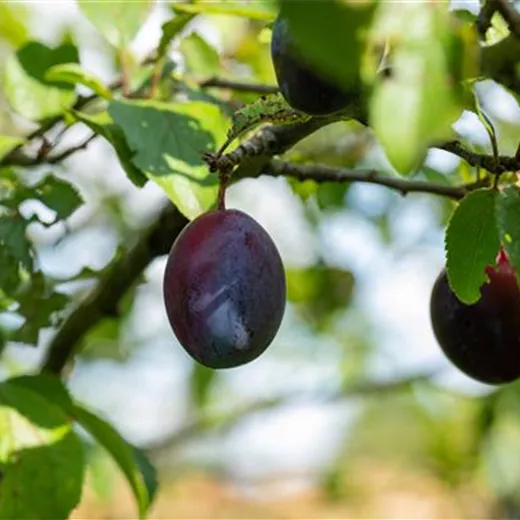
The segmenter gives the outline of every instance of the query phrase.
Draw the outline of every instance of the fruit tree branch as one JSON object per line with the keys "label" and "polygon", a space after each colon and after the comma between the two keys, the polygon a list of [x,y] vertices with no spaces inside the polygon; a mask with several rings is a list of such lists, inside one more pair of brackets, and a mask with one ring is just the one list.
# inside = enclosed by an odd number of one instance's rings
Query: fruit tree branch
{"label": "fruit tree branch", "polygon": [[313,180],[319,183],[324,182],[337,182],[344,183],[357,182],[374,184],[384,186],[399,192],[403,195],[414,192],[419,193],[428,193],[443,196],[457,200],[462,198],[465,194],[479,186],[486,185],[486,181],[470,184],[455,186],[442,185],[420,180],[411,180],[388,176],[375,170],[360,170],[337,168],[322,164],[303,165],[286,162],[281,160],[273,159],[264,167],[262,174],[273,176],[286,176],[293,177],[301,181]]}
{"label": "fruit tree branch", "polygon": [[476,26],[480,36],[482,40],[485,40],[486,33],[491,26],[491,21],[493,16],[497,9],[496,0],[487,0],[482,7],[478,15],[476,22]]}
{"label": "fruit tree branch", "polygon": [[520,13],[516,9],[513,3],[508,0],[492,0],[496,10],[500,13],[506,22],[512,34],[518,39],[520,39]]}
{"label": "fruit tree branch", "polygon": [[89,330],[96,325],[107,315],[112,315],[117,312],[118,304],[127,291],[133,286],[136,280],[154,258],[168,253],[175,238],[189,221],[173,205],[168,204],[153,224],[141,234],[136,243],[115,260],[100,279],[96,288],[83,302],[78,305],[66,319],[51,341],[43,364],[42,371],[60,374],[70,358],[75,352],[77,345]]}
{"label": "fruit tree branch", "polygon": [[520,159],[515,157],[502,155],[498,156],[498,163],[494,155],[487,154],[480,154],[472,152],[463,147],[458,141],[452,141],[435,146],[460,157],[473,167],[480,167],[491,173],[500,174],[509,171],[515,171],[520,170]]}
{"label": "fruit tree branch", "polygon": [[268,94],[273,94],[279,91],[278,87],[269,85],[246,83],[228,80],[216,77],[213,77],[199,83],[200,88],[207,88],[211,87],[228,89],[240,92],[246,92],[255,93],[263,95]]}

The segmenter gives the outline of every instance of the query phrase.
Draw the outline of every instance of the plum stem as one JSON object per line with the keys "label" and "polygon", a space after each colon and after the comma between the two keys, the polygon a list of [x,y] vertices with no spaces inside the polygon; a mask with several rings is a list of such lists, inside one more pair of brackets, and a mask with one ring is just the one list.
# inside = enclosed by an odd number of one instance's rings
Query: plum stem
{"label": "plum stem", "polygon": [[222,211],[226,209],[225,202],[225,197],[227,186],[227,177],[226,179],[224,175],[221,175],[220,178],[218,196],[217,202],[218,204],[218,210]]}

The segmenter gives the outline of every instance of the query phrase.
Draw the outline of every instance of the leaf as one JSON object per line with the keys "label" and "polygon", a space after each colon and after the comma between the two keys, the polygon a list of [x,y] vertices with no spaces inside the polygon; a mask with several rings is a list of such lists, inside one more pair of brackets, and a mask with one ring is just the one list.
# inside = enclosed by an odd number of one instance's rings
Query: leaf
{"label": "leaf", "polygon": [[0,384],[0,464],[2,476],[1,485],[0,519],[30,519],[67,518],[80,500],[84,473],[84,463],[83,446],[73,431],[69,419],[59,408],[31,390],[7,381]]}
{"label": "leaf", "polygon": [[162,59],[166,55],[170,43],[188,24],[195,16],[194,14],[184,13],[179,12],[173,18],[162,25],[162,33],[157,52],[158,59]]}
{"label": "leaf", "polygon": [[112,457],[129,482],[138,503],[140,518],[144,517],[155,495],[157,488],[157,482],[155,470],[143,453],[139,450],[125,441],[111,425],[84,408],[73,402],[61,381],[55,376],[45,374],[34,376],[23,376],[12,380],[14,385],[19,385],[30,389],[44,396],[55,405],[61,408],[63,412],[74,418]]}
{"label": "leaf", "polygon": [[109,107],[109,114],[121,129],[130,148],[134,153],[131,159],[132,163],[160,186],[179,209],[187,218],[192,219],[209,209],[215,204],[218,190],[218,180],[216,175],[210,174],[201,157],[203,152],[215,150],[216,145],[224,140],[225,129],[228,125],[227,119],[215,105],[202,102],[194,102],[184,105],[174,105],[153,101],[113,101]]}
{"label": "leaf", "polygon": [[499,195],[496,200],[496,209],[498,226],[502,243],[508,255],[510,263],[514,266],[518,278],[520,272],[520,230],[519,226],[520,218],[520,195],[517,188],[511,186],[504,189]]}
{"label": "leaf", "polygon": [[450,127],[462,113],[462,107],[459,84],[451,77],[451,56],[459,51],[457,35],[453,32],[447,3],[399,2],[382,4],[379,23],[374,30],[382,41],[387,38],[391,43],[389,59],[391,76],[380,80],[376,85],[370,101],[370,125],[383,146],[390,161],[400,174],[410,173],[418,168],[425,158],[429,146],[438,141],[450,139],[453,133]]}
{"label": "leaf", "polygon": [[9,42],[12,46],[17,47],[21,46],[29,38],[28,30],[24,22],[27,18],[28,11],[26,7],[12,2],[2,1],[0,4],[0,38]]}
{"label": "leaf", "polygon": [[25,375],[16,377],[9,380],[10,385],[19,385],[50,401],[53,405],[57,406],[68,415],[70,415],[74,405],[73,401],[63,383],[56,375],[50,374],[40,374],[36,375]]}
{"label": "leaf", "polygon": [[20,145],[24,144],[26,140],[24,138],[0,135],[0,160],[10,153],[13,149]]}
{"label": "leaf", "polygon": [[7,294],[12,294],[17,287],[20,281],[20,276],[19,263],[15,257],[4,247],[0,247],[0,292]]}
{"label": "leaf", "polygon": [[133,39],[147,18],[153,5],[152,0],[133,0],[128,2],[108,0],[93,1],[91,0],[78,0],[78,4],[81,10],[96,28],[106,39],[113,46],[120,49],[126,47]]}
{"label": "leaf", "polygon": [[303,316],[307,323],[319,330],[324,330],[336,312],[343,310],[348,306],[352,298],[355,282],[354,276],[348,271],[323,265],[317,265],[307,268],[294,268],[286,270],[287,278],[287,299],[295,303],[298,310]]}
{"label": "leaf", "polygon": [[30,244],[25,235],[27,223],[19,214],[15,215],[4,215],[0,216],[0,244],[1,248],[5,248],[7,252],[27,269],[31,271],[33,262]]}
{"label": "leaf", "polygon": [[131,158],[133,154],[126,141],[123,132],[118,126],[114,124],[108,112],[102,112],[94,115],[76,111],[71,112],[74,119],[84,123],[95,132],[102,136],[112,145],[125,172],[129,180],[138,187],[146,185],[147,179],[143,172],[132,163]]}
{"label": "leaf", "polygon": [[144,518],[154,498],[157,488],[157,482],[153,468],[141,452],[134,447],[128,444],[112,426],[92,413],[81,407],[75,405],[74,417],[110,454],[127,479],[137,500],[140,518]]}
{"label": "leaf", "polygon": [[461,301],[466,304],[474,304],[480,297],[480,288],[487,279],[485,268],[489,265],[494,265],[500,244],[495,209],[496,191],[489,189],[480,189],[472,192],[463,198],[450,219],[446,232],[445,242],[446,256],[446,268],[449,283],[452,289]]}
{"label": "leaf", "polygon": [[201,37],[198,33],[193,32],[180,41],[179,49],[183,56],[185,69],[189,74],[200,76],[213,76],[220,70],[220,58],[218,52]]}
{"label": "leaf", "polygon": [[252,2],[245,2],[242,0],[222,0],[209,2],[202,0],[197,2],[182,4],[178,3],[174,5],[172,9],[177,13],[204,14],[212,14],[229,15],[267,22],[273,21],[276,15],[277,8],[276,2],[268,0],[263,0]]}
{"label": "leaf", "polygon": [[21,48],[7,60],[4,77],[4,84],[6,96],[13,109],[23,116],[31,120],[40,120],[58,115],[62,113],[73,105],[76,99],[76,93],[69,84],[49,82],[45,77],[46,71],[51,67],[58,64],[78,62],[78,51],[74,45],[67,43],[55,48],[50,48],[39,42],[29,42]]}
{"label": "leaf", "polygon": [[295,45],[306,60],[328,77],[335,79],[338,83],[348,89],[353,87],[357,90],[360,84],[360,77],[361,61],[366,47],[366,35],[371,24],[377,3],[369,0],[362,1],[356,0],[335,0],[319,1],[297,0],[283,0],[281,2],[280,16],[287,20],[289,31],[294,38]]}
{"label": "leaf", "polygon": [[216,378],[217,372],[214,370],[197,363],[193,363],[192,371],[190,377],[190,391],[193,404],[196,410],[204,408],[207,403]]}
{"label": "leaf", "polygon": [[11,336],[12,340],[32,345],[36,345],[38,341],[40,329],[54,325],[52,318],[55,313],[63,309],[70,299],[64,294],[55,292],[50,288],[46,286],[45,279],[42,273],[38,271],[32,276],[30,285],[20,294],[16,296],[19,306],[16,312],[24,317],[25,321],[21,327]]}
{"label": "leaf", "polygon": [[110,99],[113,97],[111,92],[103,83],[100,78],[89,72],[82,69],[80,65],[75,63],[68,63],[53,66],[46,72],[45,77],[48,81],[61,82],[73,85],[80,84],[89,88],[98,95],[106,99]]}
{"label": "leaf", "polygon": [[66,219],[84,202],[76,189],[68,182],[49,174],[36,185],[30,189],[28,195],[32,198],[39,200],[50,209],[56,212],[56,221]]}

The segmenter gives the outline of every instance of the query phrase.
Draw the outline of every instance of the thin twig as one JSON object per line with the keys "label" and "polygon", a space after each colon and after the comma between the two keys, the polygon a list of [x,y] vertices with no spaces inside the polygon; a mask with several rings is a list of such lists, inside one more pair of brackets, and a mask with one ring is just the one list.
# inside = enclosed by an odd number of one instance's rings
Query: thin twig
{"label": "thin twig", "polygon": [[384,186],[405,195],[409,193],[427,193],[446,197],[458,200],[475,188],[487,184],[487,181],[456,186],[450,186],[419,180],[412,180],[388,176],[375,170],[358,170],[332,167],[324,164],[301,165],[279,160],[273,158],[265,167],[261,173],[272,176],[286,176],[293,177],[301,181],[312,180],[319,183],[324,182],[333,182],[346,183],[357,182],[374,184]]}
{"label": "thin twig", "polygon": [[99,136],[99,134],[93,133],[77,145],[71,147],[56,155],[47,158],[44,162],[51,164],[56,164],[61,162],[77,152],[86,149],[90,143],[92,141]]}
{"label": "thin twig", "polygon": [[476,167],[480,167],[491,173],[500,174],[509,171],[516,171],[520,169],[520,162],[515,156],[510,156],[498,155],[498,161],[494,155],[486,154],[480,154],[472,152],[463,147],[458,141],[453,141],[434,146],[459,156],[472,166]]}
{"label": "thin twig", "polygon": [[244,92],[247,92],[261,94],[273,94],[279,91],[278,87],[260,84],[252,84],[228,80],[216,77],[213,77],[207,80],[203,81],[198,85],[202,88],[207,88],[211,87],[227,89]]}

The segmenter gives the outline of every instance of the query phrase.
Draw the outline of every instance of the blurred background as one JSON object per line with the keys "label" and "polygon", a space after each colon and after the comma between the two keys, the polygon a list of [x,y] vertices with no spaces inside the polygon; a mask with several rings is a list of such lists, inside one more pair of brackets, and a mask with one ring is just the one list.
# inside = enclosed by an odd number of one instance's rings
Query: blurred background
{"label": "blurred background", "polygon": [[[194,364],[177,342],[166,320],[161,288],[165,257],[149,265],[140,284],[130,290],[122,317],[107,317],[85,339],[67,383],[76,398],[111,421],[128,440],[145,449],[158,469],[161,485],[150,518],[514,518],[520,516],[520,383],[497,389],[473,382],[452,367],[441,354],[429,322],[429,300],[432,284],[444,264],[443,229],[454,203],[429,195],[400,195],[380,186],[298,183],[281,178],[242,180],[229,190],[228,206],[242,209],[257,219],[269,232],[279,248],[287,270],[289,303],[279,335],[263,356],[242,368],[215,372]],[[76,185],[87,202],[67,221],[67,226],[31,224],[30,237],[38,246],[40,267],[50,276],[66,281],[87,267],[97,272],[112,261],[119,245],[131,240],[154,218],[164,201],[161,191],[151,183],[139,190],[128,181],[110,145],[100,138],[52,170]],[[269,50],[269,32],[262,23],[231,16],[203,15],[188,26],[172,48],[170,57],[177,67],[199,77],[217,76],[275,85]],[[79,46],[82,66],[109,82],[118,76],[117,55],[81,14],[73,1],[0,2],[0,59],[3,64],[24,39],[36,39],[53,46],[71,36]],[[325,128],[296,146],[291,157],[345,166],[373,168],[394,175],[371,131],[356,123],[342,122]],[[130,493],[110,458],[94,445],[89,451],[89,471],[83,499],[73,518],[133,518],[137,512]],[[483,106],[498,131],[502,154],[514,153],[520,137],[520,111],[514,98],[492,81],[478,84]],[[417,178],[456,183],[474,174],[456,156],[434,149]],[[44,330],[37,349],[12,343],[5,351],[1,366],[4,376],[23,373],[39,364],[53,330]],[[137,62],[157,48],[162,24],[173,16],[167,3],[158,4],[131,47]],[[486,131],[475,116],[467,112],[455,126],[477,150],[490,151]],[[189,53],[190,34],[197,32],[220,55],[214,71]],[[12,114],[4,98],[0,98],[0,125],[4,134],[25,134],[35,128]],[[82,140],[89,132],[78,124],[63,137],[62,148]],[[89,281],[64,284],[62,289],[81,296],[93,286]],[[256,99],[255,95],[217,92],[235,104]],[[451,6],[476,13],[478,2],[460,1]],[[34,178],[48,171],[47,167],[26,172]],[[27,212],[44,210],[35,203],[24,208]]]}

